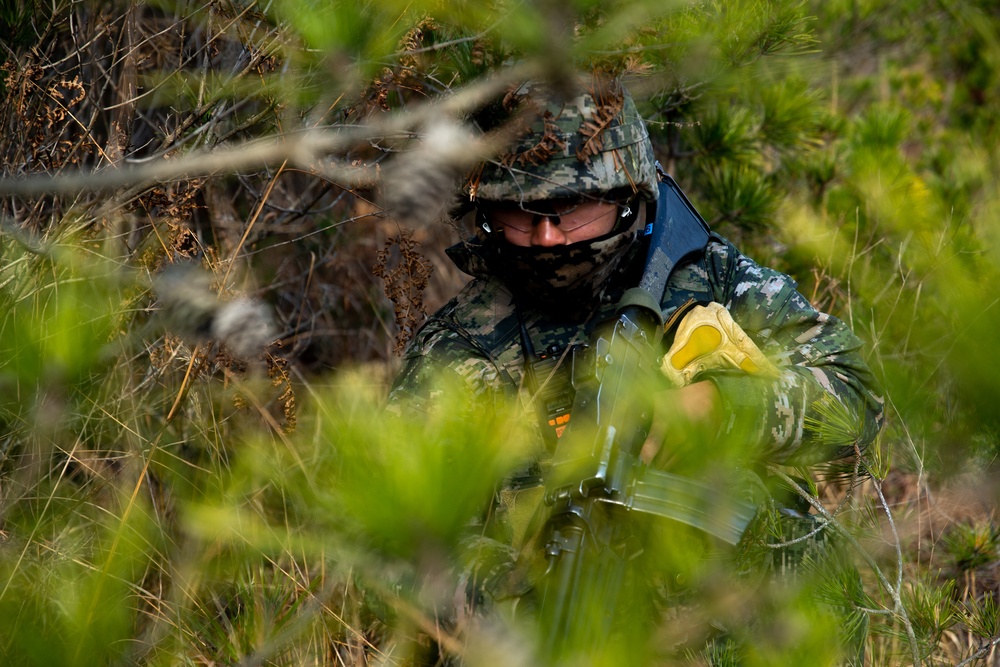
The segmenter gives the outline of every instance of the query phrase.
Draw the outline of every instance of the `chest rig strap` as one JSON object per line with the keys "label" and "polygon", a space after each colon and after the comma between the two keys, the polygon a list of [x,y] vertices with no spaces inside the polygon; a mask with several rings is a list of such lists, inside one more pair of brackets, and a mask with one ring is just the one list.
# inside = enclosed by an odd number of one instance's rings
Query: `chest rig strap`
{"label": "chest rig strap", "polygon": [[531,393],[536,410],[543,439],[549,452],[553,451],[556,443],[566,430],[571,418],[571,409],[575,393],[572,382],[572,371],[576,346],[571,342],[562,346],[553,344],[537,354],[520,308],[517,308],[525,372],[526,386]]}

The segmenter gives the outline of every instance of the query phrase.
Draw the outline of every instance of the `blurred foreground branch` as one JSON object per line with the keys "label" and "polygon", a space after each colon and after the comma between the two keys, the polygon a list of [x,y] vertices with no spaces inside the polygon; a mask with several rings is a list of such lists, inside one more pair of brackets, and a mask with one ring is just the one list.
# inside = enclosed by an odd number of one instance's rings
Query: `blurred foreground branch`
{"label": "blurred foreground branch", "polygon": [[[347,187],[372,185],[378,180],[379,170],[369,165],[349,164],[332,160],[327,156],[355,145],[389,137],[405,137],[429,123],[440,124],[442,118],[456,118],[495,96],[512,82],[530,75],[531,68],[523,66],[507,69],[488,79],[471,85],[436,102],[376,119],[364,125],[344,126],[333,129],[309,129],[203,151],[193,151],[177,158],[166,156],[142,166],[94,171],[82,170],[62,174],[0,179],[0,194],[34,195],[49,194],[71,194],[86,191],[99,191],[146,183],[163,182],[237,172],[262,166],[288,163]],[[495,140],[480,139],[462,145],[462,155],[470,162],[498,147]]]}

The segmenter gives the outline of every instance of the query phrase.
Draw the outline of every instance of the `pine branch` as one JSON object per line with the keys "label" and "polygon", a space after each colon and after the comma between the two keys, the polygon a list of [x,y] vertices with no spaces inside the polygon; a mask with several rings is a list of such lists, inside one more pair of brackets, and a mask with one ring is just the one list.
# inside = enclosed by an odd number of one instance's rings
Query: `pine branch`
{"label": "pine branch", "polygon": [[783,480],[814,508],[826,521],[828,525],[846,539],[871,568],[874,574],[893,600],[895,613],[902,621],[909,641],[914,667],[919,667],[921,663],[919,647],[913,626],[901,597],[902,575],[902,553],[901,544],[889,506],[882,492],[880,484],[874,479],[873,482],[894,536],[897,559],[897,577],[895,586],[891,583],[874,559],[860,544],[854,536],[814,497],[803,490],[785,473],[773,465],[767,465],[768,471]]}

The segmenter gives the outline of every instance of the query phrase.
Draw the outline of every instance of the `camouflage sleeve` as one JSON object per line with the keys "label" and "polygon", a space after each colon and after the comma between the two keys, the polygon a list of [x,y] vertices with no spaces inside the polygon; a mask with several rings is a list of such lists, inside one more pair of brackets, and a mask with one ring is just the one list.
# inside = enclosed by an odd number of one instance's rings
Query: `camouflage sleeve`
{"label": "camouflage sleeve", "polygon": [[[843,321],[817,310],[799,293],[792,277],[758,265],[728,244],[712,243],[707,250],[712,272],[720,280],[714,285],[715,297],[782,371],[778,379],[750,376],[741,372],[716,372],[706,375],[720,391],[726,412],[723,435],[747,440],[748,446],[759,447],[759,458],[773,462],[808,464],[852,455],[855,443],[863,449],[874,440],[883,423],[883,405],[877,381],[862,356],[863,343]],[[833,420],[838,423],[818,430],[815,424]]]}
{"label": "camouflage sleeve", "polygon": [[[500,370],[470,341],[450,325],[449,318],[434,316],[422,327],[406,352],[402,369],[397,375],[389,394],[387,410],[414,423],[416,429],[437,422],[441,410],[449,411],[446,416],[488,428],[495,423],[490,420],[503,414],[499,402],[505,394]],[[504,491],[498,489],[493,500],[484,507],[475,509],[460,542],[457,561],[453,563],[457,588],[452,599],[457,605],[450,620],[460,622],[474,615],[488,612],[494,605],[517,599],[528,591],[528,586],[522,570],[517,568],[518,552],[510,543],[505,514],[497,519],[496,513],[504,509],[500,501]]]}
{"label": "camouflage sleeve", "polygon": [[460,403],[463,410],[473,411],[478,406],[492,402],[498,380],[498,369],[458,333],[439,322],[431,319],[421,330],[405,354],[402,369],[396,377],[389,393],[387,409],[399,415],[426,415],[446,405],[451,409]]}

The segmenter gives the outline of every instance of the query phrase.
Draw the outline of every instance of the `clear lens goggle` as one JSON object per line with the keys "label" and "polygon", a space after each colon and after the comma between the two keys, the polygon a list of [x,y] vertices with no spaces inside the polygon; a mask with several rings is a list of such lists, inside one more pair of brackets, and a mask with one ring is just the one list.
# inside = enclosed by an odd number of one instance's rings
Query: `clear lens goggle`
{"label": "clear lens goggle", "polygon": [[617,206],[618,222],[633,218],[638,208],[635,201],[624,202],[608,201],[590,198],[573,200],[559,199],[528,202],[521,204],[510,202],[493,202],[481,205],[479,209],[479,222],[486,232],[498,231],[506,227],[522,233],[531,233],[534,227],[544,219],[548,219],[565,233],[573,232],[590,224],[607,215],[607,210],[604,205],[612,203]]}

